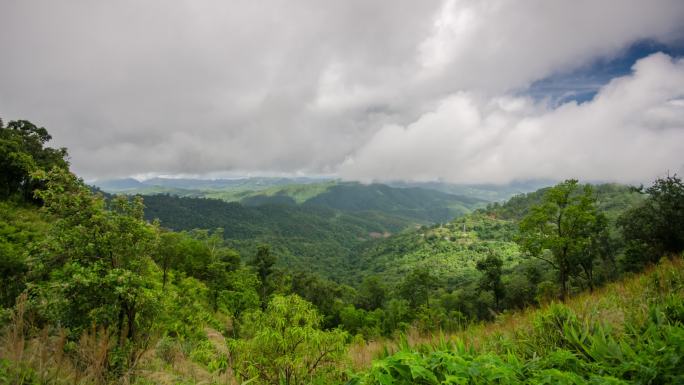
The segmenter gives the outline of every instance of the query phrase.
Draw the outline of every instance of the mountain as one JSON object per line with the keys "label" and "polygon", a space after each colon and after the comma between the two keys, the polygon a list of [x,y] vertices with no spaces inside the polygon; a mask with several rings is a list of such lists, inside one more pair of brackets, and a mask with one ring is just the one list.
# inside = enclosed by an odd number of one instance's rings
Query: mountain
{"label": "mountain", "polygon": [[126,179],[96,182],[95,184],[105,192],[116,193],[153,195],[164,194],[187,197],[219,199],[228,202],[239,202],[247,206],[257,206],[270,204],[285,205],[303,204],[309,206],[322,206],[347,212],[376,211],[408,219],[420,224],[446,222],[458,216],[466,214],[476,208],[485,206],[488,201],[471,196],[458,195],[420,187],[395,187],[382,184],[366,184],[307,178],[263,178],[221,179],[213,180],[154,178],[141,182],[131,179]]}
{"label": "mountain", "polygon": [[[448,283],[452,287],[471,281],[478,275],[475,266],[476,262],[493,252],[501,257],[505,268],[513,268],[523,261],[518,246],[514,241],[518,221],[524,217],[531,207],[540,203],[544,194],[548,188],[543,188],[534,192],[518,195],[503,203],[494,203],[485,208],[455,219],[448,223],[422,227],[416,230],[403,232],[384,239],[366,243],[354,254],[349,264],[357,269],[353,274],[359,282],[367,275],[380,275],[384,282],[397,283],[409,272],[419,268],[429,268],[431,272]],[[592,187],[597,199],[597,207],[605,214],[609,221],[611,232],[615,233],[615,221],[619,214],[643,200],[644,196],[627,186],[616,184],[601,184]]]}
{"label": "mountain", "polygon": [[270,177],[257,177],[226,179],[201,179],[179,178],[162,178],[158,177],[150,179],[144,181],[143,184],[149,186],[159,186],[184,189],[189,190],[201,190],[199,191],[214,190],[239,189],[246,190],[260,190],[274,186],[279,186],[291,184],[300,184],[319,183],[324,179],[302,177],[292,178]]}
{"label": "mountain", "polygon": [[114,179],[98,181],[91,183],[96,186],[102,190],[111,193],[118,193],[128,191],[136,191],[145,187],[145,185],[139,181],[135,179],[131,178],[127,178],[123,179]]}
{"label": "mountain", "polygon": [[208,229],[223,228],[225,238],[229,245],[237,249],[247,260],[251,258],[260,244],[269,244],[279,259],[280,264],[297,270],[318,272],[327,277],[346,280],[350,267],[347,262],[354,248],[360,244],[375,237],[382,237],[402,230],[413,224],[413,220],[371,211],[365,212],[347,213],[325,207],[312,205],[264,205],[252,207],[233,202],[226,202],[214,199],[179,197],[168,195],[144,196],[145,215],[148,220],[159,219],[162,226],[175,230]]}
{"label": "mountain", "polygon": [[457,195],[477,198],[490,201],[505,201],[514,196],[535,191],[542,188],[554,185],[558,181],[548,180],[528,180],[526,181],[515,181],[504,184],[455,184],[437,181],[433,182],[389,182],[385,184],[395,187],[417,187],[434,190]]}
{"label": "mountain", "polygon": [[486,201],[419,188],[397,188],[379,184],[367,185],[352,183],[327,182],[272,187],[258,194],[249,195],[242,198],[242,203],[225,201],[217,199],[159,194],[145,196],[145,214],[148,220],[160,219],[162,226],[177,230],[224,228],[224,238],[245,256],[254,255],[257,246],[264,243],[270,244],[281,258],[281,264],[301,270],[316,271],[329,278],[346,279],[352,268],[348,262],[355,250],[364,242],[385,237],[417,226],[445,222],[485,205]]}
{"label": "mountain", "polygon": [[291,185],[269,189],[256,194],[251,194],[242,198],[241,203],[252,206],[264,204],[294,204],[299,203],[309,206],[322,206],[347,212],[376,211],[410,219],[422,224],[445,222],[462,215],[466,214],[479,207],[484,207],[488,202],[484,200],[470,197],[466,197],[423,188],[401,188],[380,184],[364,184],[352,182],[333,182],[302,185]]}
{"label": "mountain", "polygon": [[[250,205],[272,202],[268,197],[274,197],[278,203],[286,203],[279,197],[283,195],[291,197],[298,203],[302,203],[333,186],[340,185],[360,184],[352,182],[342,182],[338,180],[327,178],[299,177],[290,178],[280,177],[253,177],[224,179],[162,178],[158,177],[140,181],[131,178],[96,181],[92,183],[107,193],[142,194],[165,193],[181,196],[200,196],[228,201],[242,201]],[[555,184],[552,180],[532,180],[530,181],[517,181],[506,184],[454,184],[443,182],[403,182],[399,181],[369,184],[372,186],[383,185],[399,188],[416,188],[439,191],[444,193],[487,201],[504,201],[516,195],[534,191],[541,188]]]}
{"label": "mountain", "polygon": [[177,191],[179,196],[186,194],[198,194],[202,192],[233,191],[261,191],[276,186],[295,184],[303,185],[323,182],[329,180],[324,178],[294,177],[296,178],[270,177],[254,177],[225,179],[169,178],[157,177],[140,181],[131,178],[98,180],[91,183],[108,193],[144,194],[153,191],[166,191],[170,192]]}

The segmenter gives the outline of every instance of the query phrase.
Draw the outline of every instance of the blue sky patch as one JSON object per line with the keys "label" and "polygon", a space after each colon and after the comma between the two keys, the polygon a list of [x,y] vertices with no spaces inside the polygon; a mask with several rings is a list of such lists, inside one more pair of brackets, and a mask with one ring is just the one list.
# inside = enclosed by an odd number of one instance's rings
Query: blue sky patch
{"label": "blue sky patch", "polygon": [[629,74],[634,63],[638,60],[657,52],[662,52],[671,56],[684,56],[684,43],[666,45],[649,40],[636,42],[618,56],[608,59],[599,59],[588,65],[570,72],[556,74],[533,83],[524,93],[538,100],[548,100],[552,106],[557,106],[567,102],[574,101],[581,103],[592,100],[600,88],[614,78]]}

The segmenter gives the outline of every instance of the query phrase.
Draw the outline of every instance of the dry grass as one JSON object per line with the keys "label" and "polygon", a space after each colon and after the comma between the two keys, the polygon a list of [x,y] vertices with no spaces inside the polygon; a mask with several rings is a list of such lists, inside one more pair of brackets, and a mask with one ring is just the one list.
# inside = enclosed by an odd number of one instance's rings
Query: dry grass
{"label": "dry grass", "polygon": [[[660,291],[670,291],[668,283],[673,281],[673,274],[681,275],[684,270],[684,262],[680,257],[669,260],[664,260],[657,266],[650,268],[642,274],[631,276],[598,289],[591,293],[585,292],[571,298],[565,303],[579,318],[591,323],[598,322],[610,325],[616,333],[621,332],[627,316],[624,309],[629,309],[629,317],[638,317],[637,324],[641,323],[648,315],[649,288],[656,282]],[[440,333],[420,334],[416,328],[412,328],[406,335],[407,344],[413,347],[421,345],[434,347],[445,341],[460,341],[478,351],[496,350],[501,346],[500,341],[512,340],[519,336],[533,331],[535,318],[548,309],[553,303],[549,303],[537,308],[530,308],[520,311],[501,314],[492,322],[476,324],[461,331],[444,335]],[[354,370],[361,370],[369,368],[374,360],[388,353],[392,353],[398,350],[400,342],[396,339],[379,339],[375,341],[354,343],[349,350],[349,359]]]}

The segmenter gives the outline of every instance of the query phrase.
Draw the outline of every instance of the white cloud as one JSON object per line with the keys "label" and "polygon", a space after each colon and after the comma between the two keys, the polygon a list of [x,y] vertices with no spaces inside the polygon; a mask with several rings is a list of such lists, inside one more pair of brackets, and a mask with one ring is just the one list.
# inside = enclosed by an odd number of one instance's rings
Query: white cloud
{"label": "white cloud", "polygon": [[536,178],[562,178],[577,177],[589,180],[612,180],[641,183],[666,172],[684,172],[684,103],[684,61],[661,54],[654,54],[637,62],[631,75],[616,79],[602,88],[592,101],[581,104],[570,102],[553,109],[524,98],[509,97],[482,99],[470,93],[456,93],[444,99],[434,111],[427,113],[405,127],[393,125],[385,126],[342,166],[341,173],[346,178],[366,180],[442,179],[454,182],[508,182],[515,179]]}
{"label": "white cloud", "polygon": [[[148,174],[198,174],[227,171],[335,173],[381,178],[389,171],[368,161],[370,148],[379,160],[399,150],[444,163],[426,170],[420,158],[399,168],[415,172],[392,171],[408,179],[454,175],[451,161],[488,166],[474,175],[461,175],[478,179],[533,176],[525,156],[511,157],[502,143],[526,142],[528,134],[542,130],[540,120],[547,115],[567,116],[568,121],[586,119],[586,105],[546,111],[544,107],[514,96],[539,79],[614,56],[640,38],[668,43],[684,36],[684,0],[583,0],[559,2],[544,0],[451,0],[440,2],[401,0],[323,2],[318,0],[253,2],[248,0],[162,1],[5,0],[0,8],[4,33],[0,33],[0,112],[5,120],[25,118],[48,127],[57,145],[69,147],[74,169],[87,178]],[[676,95],[669,102],[629,115],[635,125],[661,128],[655,140],[679,123]],[[453,128],[435,127],[426,136],[411,132],[418,127],[438,125],[459,122],[456,145]],[[410,137],[407,141],[384,145],[379,138]],[[612,153],[620,151],[609,137],[602,144]],[[648,90],[658,77],[634,85]],[[460,155],[454,158],[452,149],[458,147]],[[602,175],[610,179],[612,168]],[[541,174],[548,166],[538,165]]]}

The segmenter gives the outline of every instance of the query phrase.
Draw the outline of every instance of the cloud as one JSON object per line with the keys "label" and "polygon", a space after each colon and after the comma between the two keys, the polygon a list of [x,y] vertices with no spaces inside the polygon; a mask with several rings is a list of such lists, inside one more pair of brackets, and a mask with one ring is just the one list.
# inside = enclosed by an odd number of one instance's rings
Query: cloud
{"label": "cloud", "polygon": [[[471,119],[491,119],[511,122],[529,108],[542,115],[544,107],[515,97],[536,81],[613,57],[637,40],[648,39],[667,44],[683,38],[684,2],[677,0],[618,0],[555,2],[540,0],[470,0],[430,2],[403,0],[324,2],[315,0],[254,2],[245,0],[163,1],[6,0],[1,7],[3,32],[0,36],[0,114],[6,119],[26,118],[48,127],[57,145],[69,147],[74,169],[86,178],[150,174],[201,174],[215,172],[342,173],[347,176],[383,178],[386,171],[363,161],[372,148],[389,158],[390,148],[382,148],[377,139],[431,120],[477,126]],[[493,123],[488,132],[462,131],[462,161],[497,162],[479,155],[482,144],[512,143],[511,132],[494,129],[505,122]],[[454,129],[441,127],[429,138],[415,137],[416,143],[441,150]],[[435,175],[449,179],[453,174],[420,167],[417,158],[413,174],[402,173],[407,180]],[[508,163],[501,163],[497,174],[529,176],[532,172]],[[667,119],[671,106],[650,113],[651,119],[676,124],[676,116]],[[406,154],[419,153],[408,141],[402,145]],[[453,160],[450,151],[435,158],[445,162]],[[477,174],[478,181],[490,178]]]}
{"label": "cloud", "polygon": [[349,157],[341,169],[341,176],[352,179],[369,180],[440,179],[452,182],[509,182],[516,179],[549,178],[554,179],[576,177],[588,180],[611,180],[629,182],[645,182],[667,171],[684,173],[684,59],[673,59],[663,54],[655,54],[636,62],[631,75],[615,79],[600,89],[594,100],[580,104],[571,101],[554,109],[525,97],[500,97],[488,99],[466,92],[455,93],[442,100],[436,109],[423,115],[407,126],[388,125],[379,130],[354,156]]}

